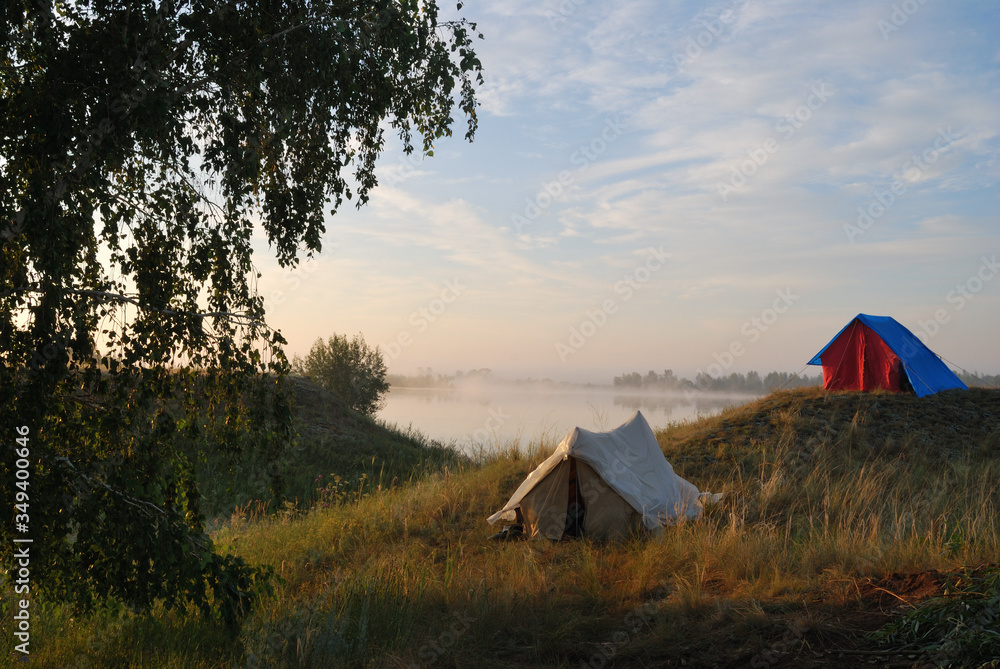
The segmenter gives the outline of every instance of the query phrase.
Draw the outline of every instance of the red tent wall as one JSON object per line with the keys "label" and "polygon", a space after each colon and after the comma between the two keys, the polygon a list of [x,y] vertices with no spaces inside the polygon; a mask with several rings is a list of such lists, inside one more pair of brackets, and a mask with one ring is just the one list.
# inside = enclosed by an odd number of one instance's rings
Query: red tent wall
{"label": "red tent wall", "polygon": [[883,389],[900,392],[901,361],[875,332],[858,320],[854,320],[843,332],[824,352],[821,359],[824,379],[824,388],[831,390],[866,390]]}

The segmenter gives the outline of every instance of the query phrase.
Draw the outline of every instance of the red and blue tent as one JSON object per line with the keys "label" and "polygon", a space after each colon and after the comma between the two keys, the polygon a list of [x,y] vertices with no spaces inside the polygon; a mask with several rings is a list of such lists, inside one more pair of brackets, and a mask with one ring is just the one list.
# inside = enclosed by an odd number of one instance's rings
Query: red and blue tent
{"label": "red and blue tent", "polygon": [[824,388],[831,390],[867,390],[882,389],[899,392],[912,389],[919,397],[954,388],[967,389],[966,385],[945,365],[943,361],[912,333],[893,318],[858,314],[807,364],[823,366]]}

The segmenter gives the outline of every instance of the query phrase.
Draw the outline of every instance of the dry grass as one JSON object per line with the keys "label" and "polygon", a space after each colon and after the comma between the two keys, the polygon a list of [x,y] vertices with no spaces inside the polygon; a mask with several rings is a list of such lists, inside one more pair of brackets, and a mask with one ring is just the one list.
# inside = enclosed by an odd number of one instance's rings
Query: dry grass
{"label": "dry grass", "polygon": [[[714,417],[661,429],[657,437],[677,471],[703,489],[726,494],[703,520],[617,543],[582,541],[493,544],[484,518],[501,506],[526,473],[556,444],[540,442],[529,456],[515,450],[495,453],[344,504],[285,517],[245,514],[216,534],[219,545],[254,563],[272,564],[282,578],[274,599],[247,619],[237,639],[203,631],[198,651],[183,636],[191,634],[188,619],[163,613],[148,619],[98,617],[93,630],[109,642],[98,658],[137,666],[386,667],[433,666],[668,666],[683,656],[688,666],[854,666],[825,651],[865,644],[860,632],[882,624],[887,616],[863,597],[859,583],[895,572],[942,571],[996,560],[1000,552],[1000,517],[995,506],[1000,483],[1000,391],[975,390],[920,399],[906,395],[838,393],[805,390],[775,394]],[[77,626],[71,634],[64,623],[58,632],[68,653],[95,638]],[[138,636],[143,638],[138,655],[122,650]]]}

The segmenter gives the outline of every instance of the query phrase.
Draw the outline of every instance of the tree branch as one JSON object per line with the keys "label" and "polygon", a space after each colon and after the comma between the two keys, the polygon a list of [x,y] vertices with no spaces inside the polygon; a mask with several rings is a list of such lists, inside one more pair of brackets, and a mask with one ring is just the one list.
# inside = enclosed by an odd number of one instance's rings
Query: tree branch
{"label": "tree branch", "polygon": [[[64,292],[71,294],[88,295],[102,298],[107,302],[115,301],[128,303],[144,310],[174,316],[188,316],[202,318],[221,317],[231,321],[238,321],[246,325],[258,325],[273,330],[265,322],[255,319],[244,313],[224,311],[208,312],[195,312],[179,310],[163,309],[146,306],[136,299],[127,295],[105,291],[88,289],[69,289]],[[44,293],[43,289],[31,286],[13,287],[0,293],[0,297],[5,297],[18,293]]]}

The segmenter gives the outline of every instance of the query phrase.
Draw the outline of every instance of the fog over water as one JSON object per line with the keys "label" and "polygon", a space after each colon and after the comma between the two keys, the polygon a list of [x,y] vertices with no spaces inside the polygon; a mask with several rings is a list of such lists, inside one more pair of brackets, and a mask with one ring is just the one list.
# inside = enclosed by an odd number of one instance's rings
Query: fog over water
{"label": "fog over water", "polygon": [[692,392],[656,393],[618,389],[608,386],[512,384],[467,385],[454,388],[417,388],[393,386],[388,393],[385,407],[378,414],[378,419],[402,429],[411,428],[436,441],[457,446],[460,450],[471,452],[482,446],[504,445],[516,439],[523,448],[544,437],[554,445],[574,427],[597,431],[611,430],[640,410],[654,429],[671,423],[714,414],[729,406],[738,405],[753,400],[755,396]]}

